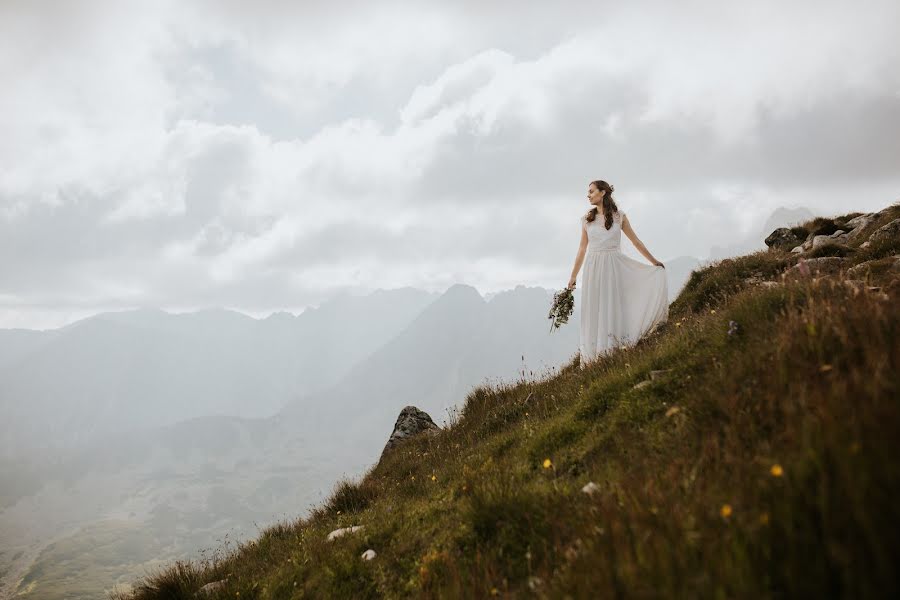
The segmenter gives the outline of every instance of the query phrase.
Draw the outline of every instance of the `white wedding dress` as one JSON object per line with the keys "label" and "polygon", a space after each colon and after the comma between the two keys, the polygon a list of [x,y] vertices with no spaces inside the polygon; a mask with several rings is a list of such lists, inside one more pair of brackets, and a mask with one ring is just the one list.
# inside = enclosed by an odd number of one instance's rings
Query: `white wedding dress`
{"label": "white wedding dress", "polygon": [[618,347],[634,345],[647,331],[668,319],[668,295],[666,273],[663,267],[642,263],[621,253],[621,226],[625,212],[613,213],[613,222],[609,230],[605,229],[603,212],[597,215],[593,222],[587,222],[586,217],[581,217],[582,227],[586,228],[589,242],[582,269],[580,327],[580,353],[583,364]]}

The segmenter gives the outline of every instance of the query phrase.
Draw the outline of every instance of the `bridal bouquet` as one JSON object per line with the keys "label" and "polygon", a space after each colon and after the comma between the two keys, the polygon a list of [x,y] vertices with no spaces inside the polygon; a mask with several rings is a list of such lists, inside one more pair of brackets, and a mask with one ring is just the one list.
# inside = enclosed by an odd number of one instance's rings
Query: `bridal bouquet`
{"label": "bridal bouquet", "polygon": [[574,296],[572,290],[568,287],[554,294],[553,302],[548,317],[551,321],[551,326],[550,333],[561,325],[567,323],[569,317],[574,312]]}

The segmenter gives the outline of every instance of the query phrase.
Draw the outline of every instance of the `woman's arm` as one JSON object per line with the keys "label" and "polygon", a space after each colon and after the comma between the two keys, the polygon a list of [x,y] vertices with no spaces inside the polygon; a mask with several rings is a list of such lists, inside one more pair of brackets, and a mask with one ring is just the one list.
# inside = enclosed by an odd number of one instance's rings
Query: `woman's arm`
{"label": "woman's arm", "polygon": [[588,244],[588,240],[587,231],[582,224],[581,232],[582,232],[579,248],[576,256],[575,263],[568,286],[570,288],[574,288],[575,286],[577,275],[581,268]]}
{"label": "woman's arm", "polygon": [[622,230],[637,249],[645,258],[653,264],[659,266],[664,266],[662,263],[655,259],[636,235],[629,222],[627,216],[623,215]]}

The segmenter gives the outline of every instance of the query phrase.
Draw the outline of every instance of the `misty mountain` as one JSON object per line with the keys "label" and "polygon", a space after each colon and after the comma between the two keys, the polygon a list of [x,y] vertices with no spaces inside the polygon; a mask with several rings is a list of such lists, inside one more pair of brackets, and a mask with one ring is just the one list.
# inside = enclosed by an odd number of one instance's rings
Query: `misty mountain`
{"label": "misty mountain", "polygon": [[32,352],[58,335],[58,331],[41,331],[22,329],[0,329],[0,369],[7,365],[15,362]]}
{"label": "misty mountain", "polygon": [[260,321],[237,312],[220,309],[175,315],[156,309],[103,313],[48,332],[3,331],[0,337],[0,412],[1,456],[9,456],[40,448],[60,448],[80,444],[111,432],[151,428],[196,417],[217,414],[251,417],[271,416],[290,400],[335,384],[353,364],[389,340],[433,300],[434,294],[406,288],[356,297],[341,297],[295,316],[281,312]]}

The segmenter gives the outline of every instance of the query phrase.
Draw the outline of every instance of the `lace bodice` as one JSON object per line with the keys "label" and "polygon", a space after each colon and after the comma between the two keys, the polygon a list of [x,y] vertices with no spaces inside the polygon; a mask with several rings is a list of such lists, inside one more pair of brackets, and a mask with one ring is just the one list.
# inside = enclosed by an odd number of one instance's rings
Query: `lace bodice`
{"label": "lace bodice", "polygon": [[600,212],[592,222],[587,222],[586,215],[581,216],[582,226],[586,229],[588,236],[588,250],[596,250],[617,249],[621,249],[621,225],[625,215],[623,211],[613,212],[613,221],[611,227],[607,230],[604,225],[605,221],[604,215]]}

